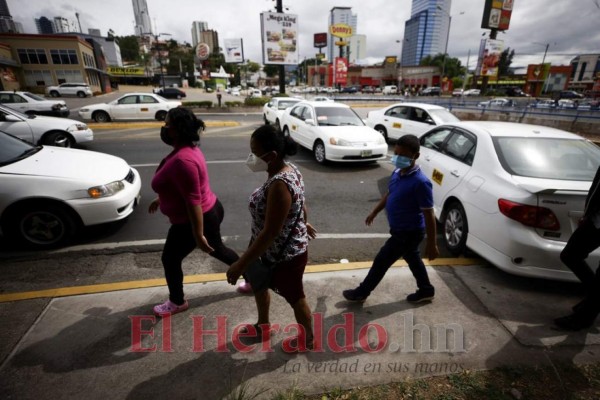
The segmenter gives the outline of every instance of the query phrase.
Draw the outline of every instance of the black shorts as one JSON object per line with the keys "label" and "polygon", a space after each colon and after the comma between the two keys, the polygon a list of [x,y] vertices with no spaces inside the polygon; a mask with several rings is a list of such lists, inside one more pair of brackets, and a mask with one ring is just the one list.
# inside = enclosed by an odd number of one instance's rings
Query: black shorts
{"label": "black shorts", "polygon": [[308,253],[306,250],[305,252],[289,260],[280,263],[274,268],[270,286],[273,290],[284,298],[292,306],[305,297],[303,289],[303,276],[308,258]]}

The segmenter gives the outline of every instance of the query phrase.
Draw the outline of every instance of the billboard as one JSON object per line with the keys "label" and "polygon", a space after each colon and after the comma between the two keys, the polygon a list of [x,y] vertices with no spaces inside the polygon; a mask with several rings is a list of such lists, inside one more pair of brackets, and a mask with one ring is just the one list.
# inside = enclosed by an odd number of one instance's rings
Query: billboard
{"label": "billboard", "polygon": [[323,48],[327,46],[327,33],[317,33],[315,34],[314,35],[314,47],[317,48]]}
{"label": "billboard", "polygon": [[340,23],[332,25],[329,28],[329,33],[333,36],[334,36],[341,38],[345,38],[350,37],[353,35],[353,31],[351,26],[346,24]]}
{"label": "billboard", "polygon": [[500,55],[504,49],[504,42],[501,40],[486,39],[488,40],[484,40],[485,43],[483,47],[483,51],[480,57],[480,76],[492,76],[496,77],[498,75]]}
{"label": "billboard", "polygon": [[261,31],[263,60],[263,64],[290,65],[297,65],[299,57],[297,44],[298,34],[298,30],[297,15],[290,14],[264,12],[260,14],[261,20]]}
{"label": "billboard", "polygon": [[204,43],[199,43],[196,47],[195,52],[196,58],[201,61],[207,60],[210,54],[210,47],[208,44]]}
{"label": "billboard", "polygon": [[340,57],[335,57],[335,84],[346,85],[347,81],[348,67],[348,62],[346,58]]}
{"label": "billboard", "polygon": [[514,4],[514,0],[485,0],[485,2],[482,23],[481,27],[484,29],[497,29],[503,31],[508,30],[511,16]]}
{"label": "billboard", "polygon": [[240,37],[239,39],[224,39],[225,53],[225,63],[243,63],[244,61],[243,45],[243,41]]}
{"label": "billboard", "polygon": [[105,69],[107,73],[114,76],[137,76],[141,77],[147,75],[145,67],[127,67],[109,66]]}

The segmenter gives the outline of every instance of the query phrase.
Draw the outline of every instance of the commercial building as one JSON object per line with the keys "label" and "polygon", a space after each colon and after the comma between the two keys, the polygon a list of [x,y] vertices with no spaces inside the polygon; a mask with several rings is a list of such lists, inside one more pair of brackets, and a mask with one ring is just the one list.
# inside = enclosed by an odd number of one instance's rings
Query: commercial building
{"label": "commercial building", "polygon": [[576,56],[570,63],[572,69],[572,73],[570,77],[569,89],[574,90],[581,91],[598,90],[593,88],[595,84],[597,88],[600,78],[600,54],[584,54]]}
{"label": "commercial building", "polygon": [[[9,72],[19,81],[19,88],[42,94],[47,86],[68,82],[78,83],[83,82],[88,84],[94,92],[111,92],[109,75],[105,72],[107,66],[101,44],[91,38],[87,39],[79,35],[72,34],[66,35],[1,34],[0,39],[0,67]],[[3,77],[2,84],[6,86]]]}
{"label": "commercial building", "polygon": [[[330,10],[328,22],[328,26],[339,24],[345,24],[351,26],[354,34],[356,34],[357,30],[357,15],[352,13],[351,7],[335,7]],[[338,47],[334,45],[338,38],[332,36],[328,31],[328,36],[327,41],[328,45],[327,50],[327,56],[329,60],[334,60],[334,57],[338,57]]]}
{"label": "commercial building", "polygon": [[409,66],[416,66],[420,64],[421,59],[429,55],[433,56],[446,51],[449,33],[451,0],[413,0],[411,10],[411,19],[405,22],[404,40],[403,40],[401,61],[402,65]]}

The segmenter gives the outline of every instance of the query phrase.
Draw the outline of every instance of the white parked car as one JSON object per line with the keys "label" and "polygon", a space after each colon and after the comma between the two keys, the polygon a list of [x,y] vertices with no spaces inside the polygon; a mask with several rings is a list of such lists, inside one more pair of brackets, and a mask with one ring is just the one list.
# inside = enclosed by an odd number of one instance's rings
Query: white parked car
{"label": "white parked car", "polygon": [[324,96],[316,96],[310,101],[318,101],[333,102],[334,100],[328,97]]}
{"label": "white parked car", "polygon": [[365,125],[361,118],[347,105],[334,102],[310,102],[306,101],[297,104],[287,109],[282,118],[282,128],[285,135],[289,135],[300,145],[312,151],[317,162],[322,163],[329,161],[351,162],[356,161],[374,161],[384,159],[387,155],[388,147],[384,139],[379,133]]}
{"label": "white parked car", "polygon": [[48,86],[45,91],[47,95],[54,97],[73,95],[82,98],[89,96],[93,96],[93,93],[89,86],[85,83],[63,83],[57,86]]}
{"label": "white parked car", "polygon": [[106,154],[83,150],[38,146],[33,145],[0,131],[0,225],[4,236],[7,240],[38,248],[50,248],[65,244],[83,226],[95,225],[124,219],[132,213],[139,200],[141,180],[137,171],[129,166],[123,159]]}
{"label": "white parked car", "polygon": [[480,89],[468,89],[463,92],[464,97],[465,96],[479,96],[481,92]]}
{"label": "white parked car", "polygon": [[294,98],[286,97],[274,97],[267,103],[263,107],[263,119],[265,124],[275,124],[277,128],[280,128],[281,117],[286,109],[302,100]]}
{"label": "white parked car", "polygon": [[31,115],[27,115],[7,107],[0,105],[0,130],[8,133],[34,144],[40,144],[64,147],[72,147],[73,145],[88,142],[93,140],[93,132],[85,123],[75,120],[64,118]]}
{"label": "white parked car", "polygon": [[114,120],[140,120],[155,119],[162,122],[170,109],[181,106],[181,101],[176,101],[168,100],[156,94],[144,93],[130,93],[120,97],[112,102],[95,104],[83,106],[79,111],[80,117],[84,119],[93,120],[97,122],[108,122]]}
{"label": "white parked car", "polygon": [[258,98],[263,96],[262,91],[258,89],[249,89],[248,92],[248,96],[251,98]]}
{"label": "white parked car", "polygon": [[33,93],[20,91],[0,91],[0,103],[14,109],[26,114],[54,116],[59,117],[68,117],[70,112],[64,100],[49,100]]}
{"label": "white parked car", "polygon": [[423,103],[397,103],[379,110],[372,111],[367,114],[366,122],[368,126],[373,128],[382,134],[385,139],[397,139],[406,134],[412,134],[418,137],[432,128],[432,127],[446,123],[460,121],[450,111],[443,107],[435,105]]}
{"label": "white parked car", "polygon": [[[515,123],[486,121],[469,121],[452,123],[434,128],[420,138],[421,148],[418,162],[424,173],[432,180],[435,216],[443,225],[443,239],[447,248],[453,253],[458,254],[469,248],[502,270],[516,275],[575,281],[576,277],[561,262],[559,255],[583,215],[585,199],[600,162],[600,148],[578,135],[548,127]],[[590,265],[598,265],[600,254],[598,250],[591,254]]]}
{"label": "white parked car", "polygon": [[485,108],[496,108],[509,107],[513,107],[517,106],[515,101],[511,99],[501,98],[496,98],[485,101],[479,102],[476,107]]}

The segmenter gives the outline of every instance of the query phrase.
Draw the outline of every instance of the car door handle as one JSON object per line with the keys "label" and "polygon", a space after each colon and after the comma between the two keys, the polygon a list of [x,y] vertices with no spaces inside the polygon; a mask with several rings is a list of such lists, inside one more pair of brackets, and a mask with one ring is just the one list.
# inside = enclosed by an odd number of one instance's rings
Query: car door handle
{"label": "car door handle", "polygon": [[458,171],[457,170],[453,170],[452,172],[451,170],[451,175],[456,176],[454,177],[459,177],[460,175]]}
{"label": "car door handle", "polygon": [[426,161],[430,161],[430,156],[428,155],[424,157]]}

